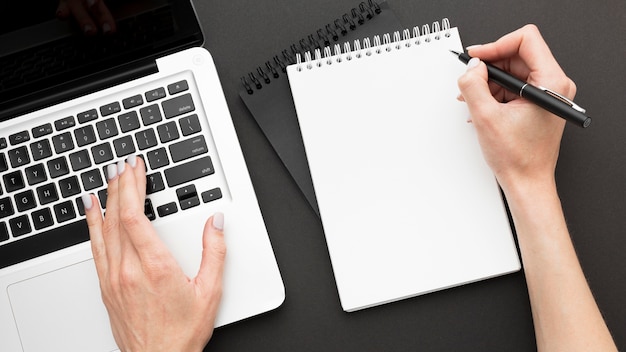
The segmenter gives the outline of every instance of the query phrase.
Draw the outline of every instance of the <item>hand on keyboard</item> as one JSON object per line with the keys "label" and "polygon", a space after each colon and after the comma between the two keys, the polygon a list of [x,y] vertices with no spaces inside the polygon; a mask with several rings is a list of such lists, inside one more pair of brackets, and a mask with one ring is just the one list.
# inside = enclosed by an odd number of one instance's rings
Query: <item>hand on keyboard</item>
{"label": "hand on keyboard", "polygon": [[132,155],[127,160],[107,166],[108,192],[106,215],[103,219],[97,196],[89,195],[82,196],[91,239],[92,249],[100,282],[103,300],[107,308],[115,340],[122,351],[151,351],[156,350],[179,351],[201,351],[211,337],[221,295],[223,266],[226,250],[223,234],[223,215],[219,213],[210,218],[205,225],[203,240],[203,258],[198,274],[195,278],[187,278],[152,226],[151,222],[144,214],[144,200],[146,196],[146,180],[145,167],[142,159]]}

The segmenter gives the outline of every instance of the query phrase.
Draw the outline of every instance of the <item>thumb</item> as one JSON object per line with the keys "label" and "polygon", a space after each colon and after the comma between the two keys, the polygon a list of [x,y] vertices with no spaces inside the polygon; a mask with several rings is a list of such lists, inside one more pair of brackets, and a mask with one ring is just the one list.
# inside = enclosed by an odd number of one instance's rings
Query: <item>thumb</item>
{"label": "thumb", "polygon": [[467,70],[458,80],[458,85],[463,99],[467,104],[468,108],[473,119],[479,118],[483,116],[490,116],[490,111],[497,107],[497,102],[491,93],[488,83],[488,79],[487,68],[485,63],[476,58],[472,58],[468,63]]}
{"label": "thumb", "polygon": [[223,270],[226,253],[226,247],[223,230],[224,224],[224,217],[222,213],[216,213],[210,218],[206,222],[203,235],[203,250],[201,263],[197,279],[204,288],[214,292],[217,290],[221,293],[221,287]]}

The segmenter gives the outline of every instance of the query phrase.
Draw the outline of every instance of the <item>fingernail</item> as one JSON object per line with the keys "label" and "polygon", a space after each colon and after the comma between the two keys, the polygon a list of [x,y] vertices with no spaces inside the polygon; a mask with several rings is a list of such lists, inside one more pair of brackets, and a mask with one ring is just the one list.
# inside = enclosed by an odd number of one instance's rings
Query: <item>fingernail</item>
{"label": "fingernail", "polygon": [[128,164],[134,169],[137,164],[137,156],[135,155],[129,155],[127,159]]}
{"label": "fingernail", "polygon": [[83,29],[84,31],[84,33],[88,33],[92,32],[93,28],[91,25],[85,25]]}
{"label": "fingernail", "polygon": [[104,23],[106,24],[103,24],[102,29],[105,34],[110,32],[111,31],[111,27],[108,23]]}
{"label": "fingernail", "polygon": [[467,65],[467,70],[469,70],[479,65],[480,61],[480,59],[476,58],[471,58]]}
{"label": "fingernail", "polygon": [[477,48],[482,46],[482,44],[477,44],[475,45],[467,46],[466,49],[466,51],[473,50],[471,49]]}
{"label": "fingernail", "polygon": [[213,215],[213,227],[219,230],[223,230],[224,226],[224,214],[220,212],[218,212]]}
{"label": "fingernail", "polygon": [[82,194],[81,197],[83,204],[84,208],[87,210],[91,209],[93,205],[92,199],[90,194]]}
{"label": "fingernail", "polygon": [[116,164],[111,164],[107,166],[107,174],[108,180],[111,180],[117,176],[117,168]]}
{"label": "fingernail", "polygon": [[464,98],[462,94],[459,94],[456,98],[457,100],[461,102],[465,102]]}
{"label": "fingernail", "polygon": [[125,164],[126,164],[124,160],[119,160],[117,164],[117,174],[121,176],[125,169]]}

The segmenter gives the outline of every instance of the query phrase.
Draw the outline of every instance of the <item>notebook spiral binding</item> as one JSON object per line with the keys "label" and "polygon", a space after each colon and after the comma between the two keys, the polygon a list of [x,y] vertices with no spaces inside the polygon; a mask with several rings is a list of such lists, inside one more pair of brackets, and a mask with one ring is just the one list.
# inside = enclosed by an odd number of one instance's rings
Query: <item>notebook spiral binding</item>
{"label": "notebook spiral binding", "polygon": [[359,59],[365,56],[398,50],[415,45],[423,45],[435,40],[450,36],[450,21],[445,17],[441,22],[434,22],[431,27],[427,25],[421,26],[421,33],[419,26],[413,27],[412,31],[408,29],[404,29],[401,36],[399,31],[393,32],[393,40],[389,33],[384,34],[381,41],[380,36],[375,36],[372,43],[369,38],[365,38],[361,41],[356,39],[352,45],[348,42],[344,42],[343,47],[336,43],[331,51],[331,46],[324,47],[323,51],[319,48],[314,48],[313,55],[310,50],[304,53],[304,60],[300,53],[296,54],[296,71],[308,70],[326,65]]}
{"label": "notebook spiral binding", "polygon": [[257,67],[256,72],[249,72],[247,76],[241,77],[241,82],[248,94],[254,94],[254,87],[258,90],[263,89],[263,83],[270,84],[272,80],[280,77],[279,71],[286,75],[286,66],[297,63],[296,56],[315,50],[320,50],[331,45],[332,42],[338,42],[341,36],[345,36],[350,31],[355,31],[358,27],[382,12],[380,5],[374,0],[368,0],[366,4],[365,0],[359,4],[358,8],[353,8],[350,12],[345,14],[340,18],[322,28],[318,29],[315,34],[311,34],[284,50],[279,55],[275,55],[272,60],[266,61],[264,66]]}

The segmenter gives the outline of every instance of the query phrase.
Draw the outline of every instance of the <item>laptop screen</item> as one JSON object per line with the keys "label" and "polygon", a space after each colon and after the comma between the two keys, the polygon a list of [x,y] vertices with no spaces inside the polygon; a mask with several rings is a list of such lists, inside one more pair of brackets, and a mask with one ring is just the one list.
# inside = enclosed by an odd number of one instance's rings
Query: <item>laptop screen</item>
{"label": "laptop screen", "polygon": [[34,2],[26,1],[0,1],[0,120],[5,120],[16,115],[131,79],[155,69],[154,59],[172,52],[202,44],[203,37],[190,0],[39,0]]}

